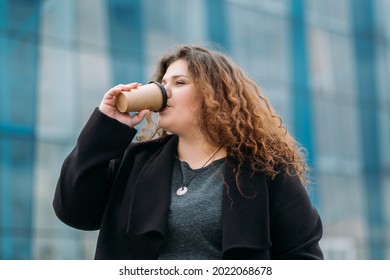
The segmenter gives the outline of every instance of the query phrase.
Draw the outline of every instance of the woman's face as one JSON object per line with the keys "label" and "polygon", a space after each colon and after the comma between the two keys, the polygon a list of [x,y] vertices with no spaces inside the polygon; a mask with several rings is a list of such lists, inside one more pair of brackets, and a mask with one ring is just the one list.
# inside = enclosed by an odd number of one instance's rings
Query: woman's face
{"label": "woman's face", "polygon": [[170,65],[167,70],[162,79],[162,84],[166,88],[168,97],[167,107],[159,113],[158,126],[163,129],[179,136],[183,136],[187,133],[192,133],[195,119],[195,115],[194,111],[195,107],[192,99],[195,92],[194,82],[188,71],[188,66],[186,61],[182,60],[177,60]]}

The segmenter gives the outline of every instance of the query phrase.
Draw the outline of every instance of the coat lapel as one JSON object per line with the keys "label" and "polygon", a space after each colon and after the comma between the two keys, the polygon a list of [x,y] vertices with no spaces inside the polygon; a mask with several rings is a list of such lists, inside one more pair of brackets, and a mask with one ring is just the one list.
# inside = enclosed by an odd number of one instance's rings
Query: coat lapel
{"label": "coat lapel", "polygon": [[157,232],[164,236],[166,231],[170,201],[170,192],[174,155],[176,154],[178,138],[174,136],[168,139],[166,144],[161,146],[159,150],[151,156],[139,173],[135,185],[134,193],[130,206],[128,222],[126,232],[137,235],[141,235],[153,231]]}
{"label": "coat lapel", "polygon": [[261,172],[257,172],[252,176],[251,171],[247,168],[242,168],[241,184],[243,191],[249,198],[242,197],[238,189],[235,180],[234,170],[237,165],[233,159],[228,159],[226,168],[225,179],[228,186],[228,192],[225,188],[224,192],[222,208],[223,238],[222,243],[224,258],[227,255],[234,255],[234,249],[241,249],[265,250],[270,247],[269,218],[268,206],[269,202],[266,176]]}

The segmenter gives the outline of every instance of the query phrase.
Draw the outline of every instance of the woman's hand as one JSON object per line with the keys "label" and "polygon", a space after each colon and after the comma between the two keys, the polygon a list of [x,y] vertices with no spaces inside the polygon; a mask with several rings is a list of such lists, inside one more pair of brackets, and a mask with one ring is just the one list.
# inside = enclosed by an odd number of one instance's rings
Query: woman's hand
{"label": "woman's hand", "polygon": [[145,117],[149,111],[148,109],[142,110],[132,116],[126,112],[123,113],[118,110],[116,104],[116,97],[123,91],[129,91],[136,88],[142,84],[136,83],[131,83],[126,85],[121,84],[114,87],[107,91],[104,96],[99,106],[99,110],[103,113],[110,117],[115,119],[131,127],[133,127],[141,122]]}

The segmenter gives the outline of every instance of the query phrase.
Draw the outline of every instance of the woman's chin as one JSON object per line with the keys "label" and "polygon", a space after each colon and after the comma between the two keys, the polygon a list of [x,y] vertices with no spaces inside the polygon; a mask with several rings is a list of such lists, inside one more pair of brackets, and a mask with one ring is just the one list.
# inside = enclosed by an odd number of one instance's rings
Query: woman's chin
{"label": "woman's chin", "polygon": [[163,129],[164,130],[169,131],[169,127],[168,123],[163,119],[165,118],[159,117],[157,121],[157,126],[159,129]]}

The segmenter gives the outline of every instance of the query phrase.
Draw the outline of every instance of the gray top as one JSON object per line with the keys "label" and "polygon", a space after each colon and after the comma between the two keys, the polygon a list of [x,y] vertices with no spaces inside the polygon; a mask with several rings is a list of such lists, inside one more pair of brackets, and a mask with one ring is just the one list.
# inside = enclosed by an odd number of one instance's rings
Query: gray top
{"label": "gray top", "polygon": [[[207,260],[208,259],[222,259],[222,226],[221,217],[223,182],[223,173],[225,165],[225,159],[223,158],[215,161],[203,168],[197,169],[193,169],[185,162],[175,160],[171,188],[171,202],[168,220],[168,229],[166,239],[159,251],[158,259],[176,259],[180,260],[191,259]],[[180,196],[176,195],[177,190],[189,182],[187,194]],[[197,174],[191,181],[191,179],[197,172]]]}

